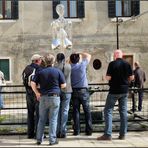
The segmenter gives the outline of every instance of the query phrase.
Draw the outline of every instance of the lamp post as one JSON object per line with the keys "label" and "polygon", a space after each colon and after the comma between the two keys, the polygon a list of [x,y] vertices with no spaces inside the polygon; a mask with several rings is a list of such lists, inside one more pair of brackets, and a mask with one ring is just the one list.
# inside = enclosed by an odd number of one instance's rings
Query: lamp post
{"label": "lamp post", "polygon": [[118,27],[119,27],[118,16],[116,16],[116,31],[117,43],[117,49],[119,49],[119,33],[118,30],[119,32]]}
{"label": "lamp post", "polygon": [[123,23],[123,21],[120,17],[120,20],[117,15],[116,17],[116,33],[117,45],[117,49],[119,49],[119,26],[122,21]]}

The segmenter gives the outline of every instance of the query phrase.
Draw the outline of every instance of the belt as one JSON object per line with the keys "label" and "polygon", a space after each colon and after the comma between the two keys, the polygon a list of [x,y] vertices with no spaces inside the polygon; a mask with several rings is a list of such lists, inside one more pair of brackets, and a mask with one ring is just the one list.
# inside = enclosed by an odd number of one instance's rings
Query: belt
{"label": "belt", "polygon": [[71,88],[74,90],[87,90],[89,88]]}
{"label": "belt", "polygon": [[53,96],[58,97],[60,95],[55,93],[51,93],[47,95],[49,96]]}
{"label": "belt", "polygon": [[84,88],[82,87],[80,88],[74,88],[71,90],[76,91],[85,91],[89,89],[85,87]]}

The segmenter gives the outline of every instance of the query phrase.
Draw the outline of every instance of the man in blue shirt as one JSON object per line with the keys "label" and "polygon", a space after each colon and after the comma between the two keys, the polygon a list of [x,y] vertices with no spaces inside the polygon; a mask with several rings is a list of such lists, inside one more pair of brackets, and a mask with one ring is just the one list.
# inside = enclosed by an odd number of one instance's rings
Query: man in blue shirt
{"label": "man in blue shirt", "polygon": [[85,131],[86,135],[91,135],[92,133],[92,121],[90,109],[89,102],[89,95],[88,86],[88,82],[86,74],[86,70],[87,66],[89,63],[91,59],[91,55],[87,53],[72,53],[70,57],[70,61],[72,69],[71,74],[71,83],[73,91],[72,94],[72,103],[73,109],[74,131],[73,135],[79,135],[80,131],[80,105],[82,104],[83,109],[84,111],[86,124]]}
{"label": "man in blue shirt", "polygon": [[[49,115],[49,145],[59,144],[58,143],[58,141],[56,139],[57,119],[59,110],[60,100],[60,94],[61,88],[65,88],[66,87],[65,78],[61,70],[60,70],[56,68],[52,67],[55,59],[53,55],[50,54],[45,56],[45,60],[47,65],[47,68],[45,68],[35,75],[34,79],[31,82],[31,84],[32,88],[36,95],[38,101],[40,101],[39,106],[39,120],[37,130],[37,143],[38,145],[42,143],[43,141],[44,134],[44,129],[47,118]],[[40,93],[37,88],[37,84],[41,85],[40,86]]]}

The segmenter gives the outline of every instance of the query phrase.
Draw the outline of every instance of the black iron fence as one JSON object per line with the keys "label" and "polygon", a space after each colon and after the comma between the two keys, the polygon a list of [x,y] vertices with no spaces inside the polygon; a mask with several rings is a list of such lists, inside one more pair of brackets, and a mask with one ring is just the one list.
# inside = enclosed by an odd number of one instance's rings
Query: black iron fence
{"label": "black iron fence", "polygon": [[[26,129],[27,119],[26,96],[25,88],[21,85],[9,86],[3,86],[2,91],[0,94],[3,99],[4,103],[4,108],[0,108],[0,127],[4,127],[8,126],[9,127],[13,127],[17,125],[21,125],[21,127],[25,127]],[[104,123],[103,112],[104,107],[109,87],[108,88],[108,84],[102,83],[98,83],[96,84],[89,84],[90,98],[90,107],[91,105],[92,118],[94,127],[97,126],[97,130],[101,130],[101,128],[98,128],[98,125],[103,126]],[[128,118],[129,124],[132,123],[132,126],[136,121],[139,125],[143,122],[147,122],[148,120],[148,88],[144,88],[143,107],[141,113],[136,110],[132,110],[133,100],[134,99],[132,98],[137,99],[137,93],[138,89],[136,88],[130,88],[129,94],[128,105]],[[113,111],[113,121],[116,125],[120,120],[119,114],[118,111],[118,101]],[[81,112],[81,123],[85,122],[83,113],[83,109]],[[71,125],[72,124],[71,111],[69,113],[69,125]],[[147,129],[146,125],[142,125],[142,128]]]}

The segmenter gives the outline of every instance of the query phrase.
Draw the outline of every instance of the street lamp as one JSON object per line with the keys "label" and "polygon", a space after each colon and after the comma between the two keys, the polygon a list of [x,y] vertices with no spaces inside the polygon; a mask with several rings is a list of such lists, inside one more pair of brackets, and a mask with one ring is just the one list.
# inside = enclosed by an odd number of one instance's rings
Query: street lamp
{"label": "street lamp", "polygon": [[120,20],[117,15],[116,17],[116,31],[117,43],[117,49],[119,49],[119,26],[122,21],[123,23],[123,21],[120,17]]}

